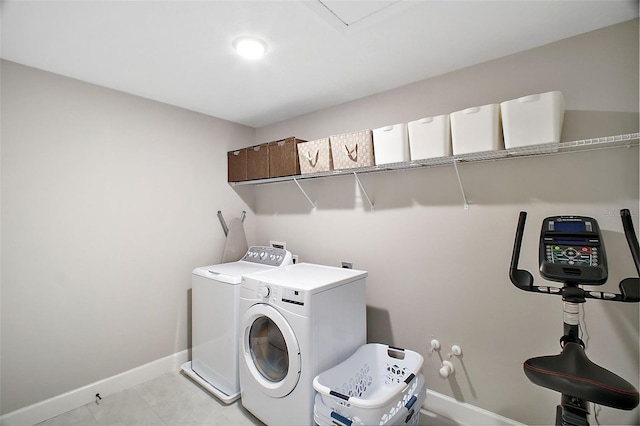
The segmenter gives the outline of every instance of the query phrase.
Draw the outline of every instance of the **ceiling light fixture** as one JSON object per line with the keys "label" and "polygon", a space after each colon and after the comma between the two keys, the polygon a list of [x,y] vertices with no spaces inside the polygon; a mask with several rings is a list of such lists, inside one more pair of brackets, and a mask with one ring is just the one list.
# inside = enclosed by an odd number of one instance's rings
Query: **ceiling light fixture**
{"label": "ceiling light fixture", "polygon": [[241,37],[234,40],[233,45],[234,49],[243,57],[249,59],[257,59],[261,57],[266,53],[267,47],[266,43],[259,39],[251,37]]}

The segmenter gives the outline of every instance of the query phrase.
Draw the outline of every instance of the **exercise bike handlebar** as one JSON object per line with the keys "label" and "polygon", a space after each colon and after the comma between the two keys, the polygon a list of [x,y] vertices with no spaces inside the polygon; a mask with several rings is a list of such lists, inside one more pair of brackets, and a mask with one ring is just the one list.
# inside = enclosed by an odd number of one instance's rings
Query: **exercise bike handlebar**
{"label": "exercise bike handlebar", "polygon": [[[510,281],[518,288],[525,291],[547,294],[553,294],[563,296],[563,298],[576,300],[589,298],[603,300],[635,303],[640,302],[640,278],[627,278],[622,280],[619,285],[621,294],[597,291],[588,291],[579,287],[571,286],[567,287],[535,286],[533,276],[528,270],[518,269],[519,259],[527,215],[526,211],[521,211],[519,215],[509,272]],[[624,231],[638,273],[640,276],[640,250],[631,218],[631,214],[628,209],[622,209],[620,213]]]}
{"label": "exercise bike handlebar", "polygon": [[526,291],[535,291],[533,284],[534,279],[531,273],[525,270],[518,269],[519,258],[520,254],[526,220],[527,212],[521,211],[519,215],[511,261],[509,273],[510,279],[513,284],[520,289]]}
{"label": "exercise bike handlebar", "polygon": [[620,211],[623,228],[635,265],[638,275],[640,275],[640,250],[638,242],[631,217],[631,213],[628,209],[624,209]]}

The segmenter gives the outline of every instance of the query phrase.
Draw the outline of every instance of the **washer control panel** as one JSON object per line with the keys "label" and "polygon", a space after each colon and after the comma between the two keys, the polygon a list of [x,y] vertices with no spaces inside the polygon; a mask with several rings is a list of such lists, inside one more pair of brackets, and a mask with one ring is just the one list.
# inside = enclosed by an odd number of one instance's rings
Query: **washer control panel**
{"label": "washer control panel", "polygon": [[561,282],[600,285],[606,283],[607,275],[606,259],[599,226],[595,219],[582,216],[556,216],[546,218],[543,222],[540,239],[539,254],[541,275],[547,279]]}
{"label": "washer control panel", "polygon": [[278,267],[285,265],[292,264],[292,257],[291,253],[284,249],[265,246],[251,246],[248,250],[244,257],[241,259],[244,261]]}

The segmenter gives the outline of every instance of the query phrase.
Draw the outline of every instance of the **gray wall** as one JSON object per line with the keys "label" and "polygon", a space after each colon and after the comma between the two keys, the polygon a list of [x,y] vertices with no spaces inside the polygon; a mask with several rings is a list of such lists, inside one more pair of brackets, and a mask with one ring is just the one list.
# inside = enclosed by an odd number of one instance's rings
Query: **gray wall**
{"label": "gray wall", "polygon": [[[530,424],[550,424],[557,395],[528,383],[520,367],[526,357],[557,352],[562,319],[560,299],[518,292],[505,278],[517,215],[522,208],[531,214],[522,258],[524,267],[535,270],[538,225],[546,215],[568,213],[596,216],[605,232],[611,272],[606,289],[613,290],[620,279],[634,274],[616,215],[618,208],[631,207],[638,228],[638,148],[619,149],[550,157],[461,165],[460,170],[471,207],[464,212],[454,170],[444,167],[361,176],[376,205],[374,213],[364,205],[352,177],[342,177],[302,183],[319,205],[313,211],[292,183],[230,189],[226,182],[226,150],[291,135],[309,138],[395,123],[548,90],[562,90],[568,100],[564,140],[638,131],[638,25],[635,21],[470,68],[269,127],[256,130],[2,61],[2,414],[188,348],[188,294],[192,267],[219,261],[224,241],[215,213],[220,208],[229,218],[252,206],[246,222],[250,244],[282,239],[305,261],[333,264],[345,259],[368,271],[369,338],[421,351],[428,388]],[[589,302],[585,314],[590,356],[638,385],[638,306]],[[451,344],[460,344],[464,352],[455,378],[447,382],[438,378],[439,355],[426,352],[431,336],[441,339],[445,358]],[[638,424],[638,413],[602,409],[600,423]],[[573,182],[579,175],[587,185]],[[558,177],[571,176],[567,185]]]}
{"label": "gray wall", "polygon": [[[253,142],[255,129],[2,61],[2,320],[2,414],[162,358],[188,348],[190,272],[195,266],[220,262],[225,237],[215,213],[221,208],[229,220],[248,208],[226,183],[226,150]],[[250,212],[245,224],[250,235],[254,230],[255,217]]]}
{"label": "gray wall", "polygon": [[[417,350],[425,356],[424,370],[428,388],[528,424],[552,424],[559,395],[530,383],[523,374],[522,363],[528,357],[558,353],[562,326],[562,299],[522,292],[511,285],[507,273],[519,210],[530,212],[521,264],[536,275],[537,283],[544,283],[537,273],[537,238],[542,218],[559,213],[595,216],[602,227],[610,262],[610,278],[604,289],[616,291],[619,280],[636,274],[617,217],[620,208],[631,208],[638,228],[638,147],[534,158],[459,165],[460,173],[471,208],[465,212],[454,168],[445,167],[364,175],[359,177],[376,207],[372,213],[351,176],[300,182],[318,206],[313,210],[292,182],[255,187],[258,244],[280,239],[304,261],[338,265],[341,260],[353,261],[355,267],[369,271],[367,295],[369,339]],[[551,90],[561,90],[565,95],[567,110],[563,136],[564,141],[638,132],[638,24],[636,20],[406,86],[398,89],[257,130],[257,143],[292,135],[309,140],[327,135],[398,123]],[[639,386],[639,305],[590,302],[585,305],[583,326],[591,358]],[[599,416],[601,424],[639,424],[638,408],[630,413],[603,408]],[[438,368],[454,343],[463,347],[463,358],[452,360],[458,373],[447,381],[438,377]],[[439,338],[444,346],[440,356],[426,350],[431,337]]]}

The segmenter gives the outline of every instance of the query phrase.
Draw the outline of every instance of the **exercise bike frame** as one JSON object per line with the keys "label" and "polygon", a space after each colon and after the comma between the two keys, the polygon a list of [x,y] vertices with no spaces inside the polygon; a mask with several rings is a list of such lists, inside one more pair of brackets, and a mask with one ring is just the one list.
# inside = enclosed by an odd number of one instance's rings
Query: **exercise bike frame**
{"label": "exercise bike frame", "polygon": [[[620,293],[614,293],[598,291],[590,291],[582,289],[578,283],[563,283],[563,287],[543,286],[535,286],[533,276],[528,270],[518,269],[519,259],[527,214],[523,210],[519,215],[509,273],[510,280],[520,290],[537,293],[561,296],[566,308],[575,309],[575,313],[579,312],[579,305],[583,303],[588,299],[634,303],[640,302],[640,278],[627,278],[621,281],[619,285]],[[561,393],[561,404],[556,407],[556,425],[574,425],[587,426],[589,417],[588,400]],[[638,275],[640,275],[640,251],[629,209],[622,209],[620,214],[624,232]],[[584,344],[579,336],[579,324],[575,321],[568,323],[565,315],[564,326],[564,334],[560,341],[563,348],[568,343],[577,343],[584,349]]]}

